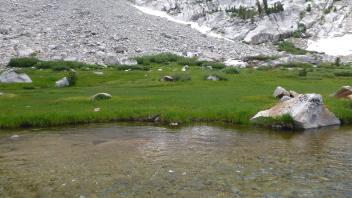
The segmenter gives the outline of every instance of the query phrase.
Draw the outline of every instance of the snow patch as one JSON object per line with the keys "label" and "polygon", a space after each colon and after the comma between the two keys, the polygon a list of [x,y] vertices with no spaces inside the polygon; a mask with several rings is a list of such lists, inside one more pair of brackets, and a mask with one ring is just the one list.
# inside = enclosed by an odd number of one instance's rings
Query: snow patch
{"label": "snow patch", "polygon": [[339,37],[332,37],[319,39],[315,41],[311,40],[308,41],[308,46],[307,50],[321,52],[323,52],[329,55],[336,56],[343,56],[352,55],[352,34],[346,34],[346,35]]}
{"label": "snow patch", "polygon": [[199,25],[198,23],[192,22],[183,21],[175,18],[171,16],[164,12],[160,11],[145,7],[135,5],[131,5],[134,7],[144,13],[150,15],[157,16],[163,18],[165,18],[170,21],[181,24],[185,25],[189,25],[192,28],[208,36],[226,40],[229,41],[234,42],[234,41],[225,37],[220,34],[215,33],[211,31],[211,28],[203,25]]}

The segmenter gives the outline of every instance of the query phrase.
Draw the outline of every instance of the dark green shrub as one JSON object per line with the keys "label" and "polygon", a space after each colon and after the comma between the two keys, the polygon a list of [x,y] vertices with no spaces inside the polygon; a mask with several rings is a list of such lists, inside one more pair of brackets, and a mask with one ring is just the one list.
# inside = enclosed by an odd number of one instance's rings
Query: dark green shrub
{"label": "dark green shrub", "polygon": [[9,61],[8,66],[11,67],[34,67],[39,61],[40,63],[40,60],[34,57],[25,57],[21,58],[13,58]]}
{"label": "dark green shrub", "polygon": [[150,67],[141,65],[111,65],[108,67],[112,67],[117,69],[118,70],[124,70],[139,71],[137,70],[142,71],[146,71],[150,70]]}
{"label": "dark green shrub", "polygon": [[335,60],[335,64],[336,66],[340,66],[341,64],[341,58],[339,57],[338,56]]}
{"label": "dark green shrub", "polygon": [[78,78],[77,79],[77,75],[76,71],[71,69],[68,73],[67,78],[68,82],[69,80],[69,85],[71,86],[75,86]]}
{"label": "dark green shrub", "polygon": [[249,56],[245,58],[245,61],[256,61],[254,60],[263,61],[275,60],[281,57],[277,56],[270,56],[262,55],[258,55],[256,56]]}
{"label": "dark green shrub", "polygon": [[301,69],[303,70],[299,70],[298,75],[299,76],[303,77],[307,76],[307,72],[306,69]]}
{"label": "dark green shrub", "polygon": [[295,47],[293,43],[286,41],[282,41],[284,42],[280,42],[278,46],[278,51],[283,51],[293,54],[298,55],[302,55],[307,54],[308,50],[307,52],[306,50]]}
{"label": "dark green shrub", "polygon": [[41,69],[52,69],[56,71],[62,71],[72,69],[76,69],[89,68],[96,69],[100,67],[98,65],[86,64],[81,62],[71,61],[56,60],[54,61],[40,61],[36,66],[36,68]]}
{"label": "dark green shrub", "polygon": [[240,70],[238,68],[234,67],[226,67],[228,68],[224,68],[222,71],[227,74],[239,74],[240,72]]}
{"label": "dark green shrub", "polygon": [[333,72],[335,76],[346,77],[351,77],[352,75],[352,70],[338,70],[340,71],[335,71]]}
{"label": "dark green shrub", "polygon": [[170,75],[174,80],[175,81],[187,81],[191,80],[191,76],[189,74],[179,73],[175,73]]}
{"label": "dark green shrub", "polygon": [[283,64],[279,65],[280,67],[291,68],[311,68],[315,65],[309,63],[295,62],[290,62],[292,63]]}

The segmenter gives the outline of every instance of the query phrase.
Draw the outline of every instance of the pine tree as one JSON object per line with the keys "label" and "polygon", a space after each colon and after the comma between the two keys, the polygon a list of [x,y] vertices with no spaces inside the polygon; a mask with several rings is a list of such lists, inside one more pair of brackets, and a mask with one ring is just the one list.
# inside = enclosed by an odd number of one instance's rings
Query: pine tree
{"label": "pine tree", "polygon": [[264,10],[267,15],[270,14],[270,10],[269,9],[267,0],[263,0],[263,2]]}
{"label": "pine tree", "polygon": [[259,1],[260,0],[257,0],[256,3],[258,11],[259,16],[262,16],[263,12],[262,6],[261,5]]}

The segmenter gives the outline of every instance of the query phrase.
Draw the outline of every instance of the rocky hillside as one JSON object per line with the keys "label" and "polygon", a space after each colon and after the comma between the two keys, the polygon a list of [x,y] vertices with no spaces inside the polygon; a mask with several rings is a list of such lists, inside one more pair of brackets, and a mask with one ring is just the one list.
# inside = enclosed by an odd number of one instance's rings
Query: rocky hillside
{"label": "rocky hillside", "polygon": [[334,36],[341,36],[352,32],[352,1],[348,0],[269,0],[170,0],[135,0],[136,4],[167,12],[179,19],[187,21],[194,21],[198,23],[212,28],[213,31],[223,34],[226,37],[235,40],[241,40],[253,44],[257,44],[270,41],[276,41],[283,38],[294,37],[315,39]]}
{"label": "rocky hillside", "polygon": [[271,54],[273,50],[265,46],[252,46],[237,42],[231,42],[206,36],[187,26],[175,23],[153,16],[147,15],[134,8],[128,0],[103,0],[99,1],[89,0],[0,0],[0,65],[5,65],[11,57],[35,55],[41,59],[49,60],[57,59],[81,61],[91,63],[106,64],[117,63],[119,59],[128,56],[135,56],[148,53],[169,52],[184,54],[198,53],[205,58],[225,59],[230,58],[239,58],[254,54]]}

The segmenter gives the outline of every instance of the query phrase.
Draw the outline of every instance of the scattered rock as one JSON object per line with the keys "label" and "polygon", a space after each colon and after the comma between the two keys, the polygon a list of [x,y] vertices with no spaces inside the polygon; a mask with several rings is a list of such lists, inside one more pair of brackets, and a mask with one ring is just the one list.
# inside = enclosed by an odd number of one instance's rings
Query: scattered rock
{"label": "scattered rock", "polygon": [[128,51],[127,47],[126,47],[122,45],[117,45],[119,46],[116,46],[112,49],[117,53],[124,53]]}
{"label": "scattered rock", "polygon": [[95,73],[93,74],[99,75],[103,75],[105,73],[98,71],[96,71],[92,73]]}
{"label": "scattered rock", "polygon": [[282,116],[286,115],[290,115],[293,119],[297,128],[309,129],[327,126],[336,125],[340,125],[340,120],[324,106],[322,96],[318,94],[302,94],[297,97],[280,103],[279,103],[270,109],[262,111],[257,114],[250,120],[254,122],[258,121],[262,118],[273,118]]}
{"label": "scattered rock", "polygon": [[67,77],[65,77],[55,82],[55,86],[59,88],[66,87],[70,85],[69,81],[68,81]]}
{"label": "scattered rock", "polygon": [[92,111],[96,112],[100,112],[101,109],[100,108],[96,108]]}
{"label": "scattered rock", "polygon": [[118,63],[121,65],[136,65],[139,63],[135,60],[130,58],[125,57],[125,58],[118,59]]}
{"label": "scattered rock", "polygon": [[290,97],[290,94],[287,90],[280,86],[278,86],[275,90],[273,94],[274,97],[278,99],[280,99],[284,96],[286,96]]}
{"label": "scattered rock", "polygon": [[319,54],[309,54],[307,55],[287,55],[283,57],[278,58],[278,59],[266,61],[259,63],[258,64],[259,67],[266,67],[271,66],[269,67],[274,67],[282,65],[293,64],[301,63],[302,64],[308,64],[317,65],[323,63],[321,62],[325,62],[330,59],[327,55]]}
{"label": "scattered rock", "polygon": [[171,76],[165,76],[161,79],[164,81],[166,81],[170,82],[174,81],[174,78]]}
{"label": "scattered rock", "polygon": [[171,122],[169,125],[173,127],[179,126],[179,123],[175,122]]}
{"label": "scattered rock", "polygon": [[221,80],[217,77],[218,76],[210,75],[206,77],[206,80],[213,81],[217,81]]}
{"label": "scattered rock", "polygon": [[184,65],[186,66],[183,66],[181,70],[184,72],[188,70],[190,67],[188,65]]}
{"label": "scattered rock", "polygon": [[224,65],[231,67],[236,67],[245,68],[247,65],[247,63],[241,60],[233,59],[229,59],[223,63],[226,64]]}
{"label": "scattered rock", "polygon": [[30,77],[26,74],[23,73],[21,74],[16,73],[14,70],[9,70],[2,72],[0,75],[0,83],[32,83],[32,81]]}
{"label": "scattered rock", "polygon": [[108,53],[103,59],[104,64],[109,65],[119,64],[119,59],[116,54]]}
{"label": "scattered rock", "polygon": [[10,31],[9,30],[9,29],[2,27],[0,29],[0,34],[7,35],[8,35]]}
{"label": "scattered rock", "polygon": [[32,49],[25,46],[20,46],[16,45],[14,48],[18,57],[25,57],[30,56],[36,52]]}
{"label": "scattered rock", "polygon": [[9,138],[14,139],[16,139],[20,137],[19,135],[13,135]]}
{"label": "scattered rock", "polygon": [[352,87],[350,86],[342,86],[337,92],[332,95],[333,96],[337,98],[341,98],[352,99]]}
{"label": "scattered rock", "polygon": [[79,58],[74,56],[68,56],[64,58],[64,61],[79,61]]}
{"label": "scattered rock", "polygon": [[112,95],[107,93],[97,93],[99,94],[96,94],[90,98],[93,100],[107,100],[112,98]]}

